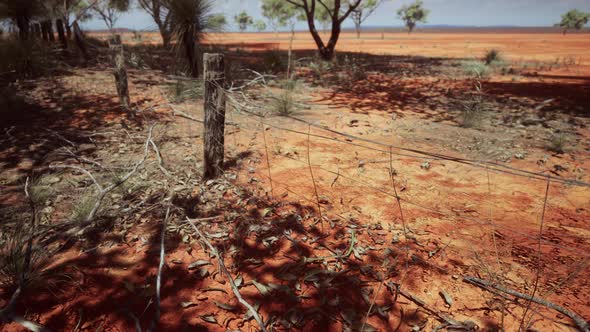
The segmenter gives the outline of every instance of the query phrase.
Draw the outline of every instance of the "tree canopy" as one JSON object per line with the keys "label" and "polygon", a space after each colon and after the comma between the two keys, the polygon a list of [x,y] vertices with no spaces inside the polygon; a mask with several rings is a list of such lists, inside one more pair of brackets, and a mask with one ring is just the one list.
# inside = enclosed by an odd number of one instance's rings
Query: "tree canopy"
{"label": "tree canopy", "polygon": [[423,0],[416,0],[414,3],[407,5],[402,6],[397,12],[399,18],[404,21],[409,33],[413,31],[417,23],[426,23],[427,18],[429,11],[423,7]]}
{"label": "tree canopy", "polygon": [[575,9],[569,11],[562,15],[562,21],[556,25],[563,29],[563,33],[566,34],[568,30],[580,30],[587,24],[590,19],[590,13],[581,12],[581,11]]}

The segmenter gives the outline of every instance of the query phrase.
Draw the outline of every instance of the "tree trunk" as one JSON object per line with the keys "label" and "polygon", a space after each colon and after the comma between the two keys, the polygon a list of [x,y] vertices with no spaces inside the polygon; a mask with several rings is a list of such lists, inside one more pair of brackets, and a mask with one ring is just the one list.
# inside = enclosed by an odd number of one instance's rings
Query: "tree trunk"
{"label": "tree trunk", "polygon": [[120,35],[113,35],[109,41],[109,47],[111,51],[111,55],[114,66],[114,74],[116,82],[117,91],[122,109],[127,112],[130,111],[130,102],[128,86],[128,77],[125,65],[124,51]]}
{"label": "tree trunk", "polygon": [[224,140],[225,106],[224,80],[225,72],[223,54],[204,54],[204,126],[205,130],[204,137],[204,178],[209,179],[218,177],[223,173],[224,151]]}
{"label": "tree trunk", "polygon": [[163,45],[165,48],[169,48],[171,44],[171,33],[165,28],[160,28],[160,33],[163,41]]}
{"label": "tree trunk", "polygon": [[46,21],[42,21],[41,24],[41,29],[42,37],[43,41],[47,42],[49,39],[49,33],[47,28],[47,24]]}
{"label": "tree trunk", "polygon": [[74,39],[77,46],[79,48],[82,53],[86,65],[89,60],[89,56],[84,35],[81,30],[79,26],[77,21],[74,21],[73,25]]}
{"label": "tree trunk", "polygon": [[66,14],[63,21],[65,26],[67,38],[70,40],[72,39],[72,32],[71,27],[68,16]]}
{"label": "tree trunk", "polygon": [[67,43],[67,39],[65,33],[63,22],[61,19],[56,19],[55,22],[56,27],[58,34],[58,36],[64,50],[67,50],[68,45]]}
{"label": "tree trunk", "polygon": [[197,78],[199,73],[198,66],[196,59],[195,44],[194,38],[192,33],[185,33],[183,37],[183,42],[185,50],[185,54],[188,62],[189,70],[191,77]]}
{"label": "tree trunk", "polygon": [[17,15],[16,23],[18,27],[19,31],[19,37],[21,41],[25,41],[29,39],[29,19],[25,16],[19,15],[18,17]]}

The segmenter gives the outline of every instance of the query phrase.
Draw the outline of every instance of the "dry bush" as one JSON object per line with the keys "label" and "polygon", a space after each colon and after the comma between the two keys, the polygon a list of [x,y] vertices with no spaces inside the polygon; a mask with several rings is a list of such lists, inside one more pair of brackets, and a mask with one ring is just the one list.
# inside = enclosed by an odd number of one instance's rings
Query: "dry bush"
{"label": "dry bush", "polygon": [[195,100],[201,98],[203,94],[203,84],[199,80],[183,79],[178,79],[175,83],[168,85],[166,89],[168,95],[170,99],[173,103],[181,103],[190,100]]}
{"label": "dry bush", "polygon": [[280,92],[272,95],[271,110],[274,113],[281,116],[285,116],[292,115],[296,110],[296,104],[294,98],[294,94],[298,84],[296,80],[286,80],[280,83],[281,88]]}
{"label": "dry bush", "polygon": [[491,50],[487,50],[484,56],[483,60],[486,65],[490,65],[494,63],[502,62],[504,61],[500,51],[496,49],[489,49]]}
{"label": "dry bush", "polygon": [[561,133],[556,133],[552,135],[549,139],[549,142],[547,146],[547,150],[560,154],[561,154],[565,153],[566,147],[568,142],[567,141],[566,135],[564,133],[560,132]]}

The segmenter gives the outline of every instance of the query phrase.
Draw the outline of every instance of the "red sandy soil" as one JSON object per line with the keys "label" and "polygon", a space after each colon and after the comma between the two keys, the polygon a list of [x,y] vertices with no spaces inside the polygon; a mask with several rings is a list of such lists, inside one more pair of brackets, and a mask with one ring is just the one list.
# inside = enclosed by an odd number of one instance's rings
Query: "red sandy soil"
{"label": "red sandy soil", "polygon": [[[547,207],[544,215],[540,261],[536,250],[547,182],[419,155],[358,140],[352,140],[312,127],[311,134],[328,136],[330,140],[282,131],[274,127],[261,128],[259,120],[232,112],[228,120],[241,124],[241,128],[229,131],[226,141],[229,157],[251,152],[235,170],[238,184],[253,191],[259,202],[242,201],[236,189],[227,190],[217,208],[227,214],[233,203],[241,214],[233,226],[254,220],[264,225],[278,225],[292,212],[304,216],[302,222],[310,231],[317,212],[316,188],[322,199],[323,228],[329,229],[329,220],[342,224],[322,244],[345,251],[349,240],[348,223],[366,227],[356,235],[363,246],[375,248],[361,260],[353,259],[347,268],[360,270],[370,266],[389,280],[394,280],[433,307],[460,320],[473,320],[485,331],[496,330],[501,319],[497,298],[461,281],[460,276],[498,277],[505,286],[530,294],[537,269],[542,269],[537,295],[576,311],[586,319],[590,318],[590,188],[550,183]],[[444,89],[467,89],[470,84],[426,76],[401,80],[376,73],[355,85],[364,92],[319,87],[301,94],[301,99],[314,107],[297,112],[296,117],[365,139],[415,149],[480,160],[497,160],[499,152],[509,151],[510,167],[548,174],[558,166],[566,167],[558,176],[590,182],[589,127],[576,126],[576,145],[565,155],[550,154],[529,135],[542,129],[492,127],[482,131],[457,127],[456,122],[426,102],[445,97]],[[82,284],[57,296],[28,294],[20,309],[30,311],[30,317],[58,331],[73,330],[80,319],[82,331],[133,331],[129,312],[139,316],[144,326],[153,313],[153,281],[156,269],[159,220],[152,218],[134,227],[124,243],[108,242],[87,253],[75,247],[57,259],[55,265],[74,266]],[[576,59],[577,65],[525,76],[516,83],[505,77],[493,77],[487,90],[500,97],[536,100],[566,95],[586,111],[573,118],[588,126],[588,96],[590,69],[590,35],[526,34],[387,34],[371,33],[359,40],[352,34],[343,34],[338,50],[365,53],[452,58],[480,57],[485,49],[498,48],[512,62],[551,62],[568,57]],[[219,323],[232,329],[255,330],[255,322],[240,323],[244,311],[229,312],[215,305],[214,301],[238,306],[226,282],[218,274],[200,281],[185,266],[193,261],[209,258],[198,245],[192,246],[169,238],[163,293],[161,331],[226,331],[225,327],[204,322],[199,315],[215,314]],[[250,284],[242,289],[246,299],[261,302],[263,317],[295,307],[305,310],[323,309],[338,316],[340,305],[366,313],[357,285],[348,280],[326,295],[331,301],[323,304],[316,288],[302,281],[300,293],[311,297],[297,305],[279,296],[267,300]],[[282,268],[293,261],[291,244],[286,240],[270,251],[253,235],[245,238],[250,256],[264,259],[264,265],[240,268],[243,279],[294,286],[278,277]],[[427,321],[426,329],[432,329],[439,323],[402,298],[384,319],[374,314],[368,322],[379,331],[408,330]],[[119,123],[112,98],[88,100],[87,109],[74,109],[74,117],[56,115],[56,129],[80,126],[85,129],[107,118]],[[288,48],[288,35],[260,34],[234,34],[210,34],[208,42],[254,51]],[[142,91],[133,97],[152,104],[164,103],[160,92],[146,83],[145,76],[159,77],[157,72],[131,71],[131,91]],[[540,331],[570,331],[571,321],[540,306],[532,306],[537,312],[533,327]],[[392,295],[371,278],[371,271],[365,273],[378,305],[391,305]],[[521,307],[509,303],[504,330],[517,331],[522,313]],[[177,119],[172,135],[196,140],[194,123]],[[268,124],[307,133],[307,125],[282,117],[271,117]],[[200,152],[193,146],[175,146],[163,156],[182,164],[182,157]],[[306,323],[304,331],[342,331],[342,323],[325,320],[322,324]],[[312,50],[314,45],[307,33],[296,34],[295,50]],[[105,78],[104,73],[76,73],[81,85]],[[24,162],[2,171],[22,174],[31,164]],[[263,199],[271,193],[267,156],[275,201],[282,202],[276,206]],[[197,117],[202,116],[200,107],[189,103],[183,108]],[[442,289],[453,297],[454,304],[447,308],[440,294]],[[313,256],[331,255],[329,251],[315,246]],[[390,156],[397,174],[393,186],[390,175]],[[2,327],[2,331],[21,331],[15,324]],[[526,159],[520,160],[512,155],[526,149]],[[193,301],[195,305],[182,310],[180,302]],[[397,191],[402,199],[401,209],[392,195]],[[314,180],[310,173],[307,151],[309,147]],[[163,108],[158,115],[167,118],[170,112]],[[263,211],[270,206],[275,210],[266,217]],[[224,291],[203,291],[210,286]],[[220,226],[214,224],[208,232],[213,233]],[[293,237],[301,241],[303,234],[294,233]],[[111,90],[95,92],[113,96]],[[3,160],[14,151],[4,151]],[[386,256],[393,266],[383,263]],[[429,169],[421,167],[428,160]]]}

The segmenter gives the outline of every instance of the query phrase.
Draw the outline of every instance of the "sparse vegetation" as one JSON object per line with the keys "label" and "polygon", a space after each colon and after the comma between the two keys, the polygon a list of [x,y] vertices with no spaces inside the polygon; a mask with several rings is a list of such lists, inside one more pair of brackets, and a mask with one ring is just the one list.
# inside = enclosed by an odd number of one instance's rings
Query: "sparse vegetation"
{"label": "sparse vegetation", "polygon": [[558,154],[562,154],[565,153],[567,144],[567,140],[566,135],[562,132],[557,132],[559,133],[555,133],[550,136],[549,141],[547,148],[548,150]]}
{"label": "sparse vegetation", "polygon": [[291,115],[295,112],[296,108],[294,97],[295,92],[297,88],[297,81],[293,80],[285,80],[280,83],[281,90],[273,94],[271,106],[272,112],[278,115],[283,116],[287,116]]}
{"label": "sparse vegetation", "polygon": [[483,60],[487,66],[498,62],[502,62],[503,58],[500,51],[496,49],[491,49],[487,51],[486,52]]}
{"label": "sparse vegetation", "polygon": [[466,76],[479,80],[484,80],[490,77],[491,72],[489,67],[483,62],[475,60],[468,60],[470,61],[465,61],[461,63],[462,69]]}

